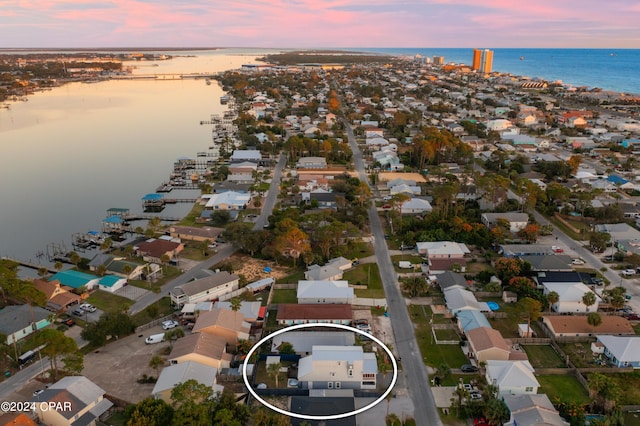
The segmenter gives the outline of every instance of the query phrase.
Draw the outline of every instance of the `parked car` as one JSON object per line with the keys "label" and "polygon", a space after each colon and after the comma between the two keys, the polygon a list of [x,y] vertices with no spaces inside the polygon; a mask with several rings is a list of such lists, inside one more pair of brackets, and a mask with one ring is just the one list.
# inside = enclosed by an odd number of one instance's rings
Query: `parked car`
{"label": "parked car", "polygon": [[145,339],[145,343],[148,344],[154,344],[163,342],[165,340],[165,336],[164,332],[159,334],[151,335]]}
{"label": "parked car", "polygon": [[38,389],[33,392],[33,397],[36,397],[44,392],[44,389]]}
{"label": "parked car", "polygon": [[632,313],[626,316],[627,321],[628,320],[635,321],[640,320],[640,315],[639,315],[635,313]]}
{"label": "parked car", "polygon": [[96,311],[97,310],[96,307],[88,303],[85,303],[80,305],[80,308],[85,311],[92,313]]}
{"label": "parked car", "polygon": [[167,320],[162,323],[162,328],[165,330],[171,329],[176,327],[180,325],[179,324],[177,321],[173,320]]}
{"label": "parked car", "polygon": [[577,259],[572,259],[572,264],[575,265],[583,265],[586,263],[581,259],[579,259],[575,258]]}
{"label": "parked car", "polygon": [[85,312],[82,309],[78,308],[77,308],[72,311],[73,316],[74,315],[79,316],[83,316]]}
{"label": "parked car", "polygon": [[621,272],[621,274],[624,276],[631,276],[635,275],[635,270],[631,269],[626,269]]}
{"label": "parked car", "polygon": [[461,371],[467,373],[479,372],[478,371],[478,367],[475,366],[470,364],[466,364],[461,366]]}
{"label": "parked car", "polygon": [[75,323],[75,321],[71,318],[69,318],[65,320],[64,319],[63,324],[69,327],[73,326]]}
{"label": "parked car", "polygon": [[553,252],[556,253],[563,253],[564,251],[563,249],[559,247],[554,245],[554,246],[551,247]]}

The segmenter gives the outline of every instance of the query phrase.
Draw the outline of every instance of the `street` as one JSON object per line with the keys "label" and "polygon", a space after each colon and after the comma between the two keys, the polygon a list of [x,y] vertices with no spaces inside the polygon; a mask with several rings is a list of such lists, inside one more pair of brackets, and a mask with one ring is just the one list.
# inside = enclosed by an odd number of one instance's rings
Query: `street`
{"label": "street", "polygon": [[[397,278],[384,237],[384,231],[373,202],[368,211],[371,232],[374,238],[374,248],[377,261],[386,296],[387,304],[396,344],[396,353],[402,361],[402,373],[414,406],[414,418],[418,425],[442,425],[429,383],[427,369],[423,361],[415,336],[412,322],[408,314],[404,298],[400,291]],[[342,119],[347,131],[350,146],[353,153],[355,167],[361,180],[368,183],[362,154],[357,145],[352,127],[346,120]]]}
{"label": "street", "polygon": [[[226,259],[236,251],[232,244],[226,244],[221,246],[216,254],[201,262],[195,267],[185,272],[163,286],[162,292],[158,293],[149,292],[134,303],[129,310],[129,314],[132,315],[141,311],[161,298],[168,295],[175,287],[186,283],[194,279],[199,272],[210,268]],[[277,199],[282,171],[286,163],[286,154],[281,154],[273,175],[272,181],[260,214],[255,223],[254,229],[262,229],[267,222],[268,217],[271,215]]]}

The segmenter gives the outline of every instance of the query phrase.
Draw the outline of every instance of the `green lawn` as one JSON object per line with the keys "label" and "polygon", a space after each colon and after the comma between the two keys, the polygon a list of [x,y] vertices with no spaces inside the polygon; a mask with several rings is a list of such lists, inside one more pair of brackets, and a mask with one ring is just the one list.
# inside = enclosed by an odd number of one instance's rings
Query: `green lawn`
{"label": "green lawn", "polygon": [[95,306],[105,312],[121,312],[128,309],[133,303],[133,301],[124,297],[109,293],[104,291],[98,290],[91,295],[87,300],[87,302]]}
{"label": "green lawn", "polygon": [[158,294],[161,290],[163,285],[181,274],[180,270],[178,268],[171,266],[164,266],[164,272],[163,277],[158,280],[154,282],[150,283],[146,281],[138,280],[128,280],[129,285],[132,285],[146,290],[150,290]]}
{"label": "green lawn", "polygon": [[204,210],[204,206],[197,203],[192,206],[192,208],[188,215],[183,218],[177,225],[184,226],[203,226],[205,225],[196,223],[196,221],[200,216]]}
{"label": "green lawn", "polygon": [[[621,390],[619,404],[622,405],[637,405],[640,400],[640,371],[635,371],[631,373],[613,373],[611,374],[607,373],[606,375],[614,380],[620,390]],[[589,380],[589,375],[584,376]]]}
{"label": "green lawn", "polygon": [[[413,272],[414,269],[419,272],[420,270],[420,264],[425,261],[419,256],[415,255],[406,254],[404,255],[398,255],[390,256],[395,269],[397,272],[404,273]],[[411,262],[414,267],[415,268],[411,269],[402,269],[398,266],[400,261],[407,261]]]}
{"label": "green lawn", "polygon": [[350,284],[361,285],[366,285],[369,287],[365,290],[355,290],[356,297],[379,298],[384,298],[385,295],[377,264],[361,264],[353,269],[344,273],[343,279],[349,281]]}
{"label": "green lawn", "polygon": [[297,303],[297,289],[274,289],[273,291],[272,304],[289,303]]}
{"label": "green lawn", "polygon": [[298,270],[287,276],[282,278],[277,279],[276,282],[278,284],[296,284],[301,280],[305,280],[305,276],[304,275],[305,271],[303,270]]}
{"label": "green lawn", "polygon": [[429,325],[429,320],[432,316],[430,308],[427,306],[410,305],[409,308],[409,313],[416,327],[416,337],[422,353],[423,360],[428,366],[437,367],[443,364],[447,365],[451,368],[458,368],[462,365],[469,362],[464,354],[459,344],[451,345],[438,345],[434,343],[431,332],[431,328]]}
{"label": "green lawn", "polygon": [[557,399],[564,401],[576,401],[583,404],[589,403],[589,398],[588,393],[573,375],[545,375],[543,376],[536,376],[541,386],[539,392],[540,393],[546,393],[552,402]]}
{"label": "green lawn", "polygon": [[438,329],[434,331],[438,340],[460,340],[460,338],[458,334],[455,330],[451,329]]}
{"label": "green lawn", "polygon": [[591,349],[591,342],[577,342],[575,343],[567,343],[559,344],[562,351],[567,355],[568,355],[573,364],[578,368],[597,367]]}
{"label": "green lawn", "polygon": [[169,297],[162,297],[158,302],[151,305],[146,308],[140,312],[136,313],[132,318],[135,325],[138,326],[143,325],[150,322],[155,319],[161,318],[167,315],[169,315],[175,312],[172,305]]}
{"label": "green lawn", "polygon": [[548,345],[522,345],[523,348],[527,354],[531,364],[534,368],[561,368],[565,367],[565,363],[558,355],[552,347]]}

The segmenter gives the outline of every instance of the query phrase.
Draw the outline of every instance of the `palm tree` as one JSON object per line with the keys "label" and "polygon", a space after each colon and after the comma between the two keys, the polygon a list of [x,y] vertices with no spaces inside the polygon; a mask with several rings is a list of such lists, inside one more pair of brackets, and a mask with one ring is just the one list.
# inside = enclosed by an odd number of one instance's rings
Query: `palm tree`
{"label": "palm tree", "polygon": [[237,317],[237,313],[240,309],[242,305],[242,302],[240,298],[238,297],[234,297],[229,300],[231,309],[235,314]]}
{"label": "palm tree", "polygon": [[100,246],[100,249],[104,251],[109,251],[113,245],[113,240],[109,237],[105,239]]}
{"label": "palm tree", "polygon": [[586,307],[586,311],[589,312],[589,307],[596,303],[596,294],[590,291],[583,295],[582,300]]}
{"label": "palm tree", "polygon": [[593,312],[588,315],[587,320],[588,320],[588,324],[594,327],[597,327],[602,324],[603,321],[600,315],[596,312]]}
{"label": "palm tree", "polygon": [[274,378],[276,388],[280,387],[279,386],[279,380],[280,370],[282,366],[283,365],[279,362],[277,363],[273,363],[268,365],[266,370],[268,375]]}
{"label": "palm tree", "polygon": [[54,265],[54,269],[58,271],[60,271],[63,267],[64,266],[62,262],[58,261],[56,261]]}
{"label": "palm tree", "polygon": [[73,251],[70,253],[69,254],[69,261],[76,267],[81,260],[81,259],[80,255],[77,252]]}
{"label": "palm tree", "polygon": [[126,275],[126,276],[128,280],[129,276],[133,270],[132,266],[128,264],[124,264],[122,268],[122,273]]}
{"label": "palm tree", "polygon": [[100,265],[96,268],[96,272],[99,276],[103,276],[106,274],[107,270],[106,266],[104,265]]}
{"label": "palm tree", "polygon": [[156,377],[158,374],[158,369],[164,365],[164,361],[159,355],[155,355],[150,359],[149,363],[149,367],[151,367],[156,373]]}
{"label": "palm tree", "polygon": [[552,305],[558,302],[559,300],[559,295],[557,292],[553,291],[552,291],[547,295],[547,299],[549,312],[551,312]]}

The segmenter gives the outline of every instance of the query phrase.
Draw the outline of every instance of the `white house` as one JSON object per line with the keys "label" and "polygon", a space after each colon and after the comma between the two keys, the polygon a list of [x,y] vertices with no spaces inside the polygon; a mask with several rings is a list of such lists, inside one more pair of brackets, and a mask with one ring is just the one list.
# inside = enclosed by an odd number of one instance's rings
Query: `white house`
{"label": "white house", "polygon": [[123,278],[116,275],[110,275],[106,275],[101,278],[98,283],[99,289],[107,292],[114,293],[123,287],[127,284],[127,279]]}
{"label": "white house", "polygon": [[489,120],[486,124],[487,131],[501,131],[506,130],[512,127],[513,127],[513,125],[511,121],[504,119],[496,119],[494,120]]}
{"label": "white house", "polygon": [[327,163],[326,158],[322,157],[301,157],[298,161],[296,165],[297,168],[308,169],[327,169]]}
{"label": "white house", "polygon": [[591,289],[582,283],[569,283],[561,282],[557,283],[551,282],[543,282],[543,292],[545,296],[554,291],[559,295],[559,299],[557,303],[552,304],[552,308],[555,312],[570,313],[568,312],[576,313],[597,312],[601,299],[597,294],[593,293],[595,296],[595,303],[590,306],[586,306],[582,300],[584,295],[591,292]]}
{"label": "white house", "polygon": [[277,352],[279,347],[285,342],[290,343],[297,354],[306,355],[310,355],[314,345],[329,346],[353,346],[355,343],[355,336],[353,332],[345,331],[331,330],[313,331],[316,329],[310,329],[307,331],[291,331],[286,333],[280,334],[272,339],[272,351]]}
{"label": "white house", "polygon": [[299,304],[349,304],[353,303],[354,297],[354,290],[350,288],[347,281],[314,281],[302,280],[298,282],[297,293],[297,299]]}
{"label": "white house", "polygon": [[[67,376],[45,389],[37,398],[35,408],[39,420],[42,424],[59,426],[84,425],[95,425],[101,416],[112,407],[113,403],[104,397],[105,391],[84,376]],[[60,407],[54,410],[50,407]],[[64,407],[66,401],[68,408]]]}
{"label": "white house", "polygon": [[231,163],[247,162],[251,162],[258,163],[262,160],[262,155],[259,150],[234,150],[230,158]]}
{"label": "white house", "polygon": [[209,210],[240,210],[244,209],[251,199],[251,195],[247,193],[243,193],[231,191],[221,193],[209,194],[209,199],[204,207]]}
{"label": "white house", "polygon": [[482,213],[481,218],[482,223],[489,228],[493,228],[498,224],[500,220],[504,220],[509,223],[509,228],[510,232],[515,233],[523,229],[527,226],[529,219],[528,213],[510,212],[503,213]]}
{"label": "white house", "polygon": [[453,287],[444,291],[444,296],[447,308],[451,313],[455,314],[461,311],[468,310],[475,310],[483,312],[489,312],[490,308],[486,302],[479,302],[471,291],[457,287]]}
{"label": "white house", "polygon": [[175,287],[170,293],[171,300],[174,305],[180,307],[187,303],[196,303],[204,301],[211,301],[217,299],[223,295],[238,289],[239,285],[239,276],[230,273],[226,271],[221,271],[210,276],[183,284]]}
{"label": "white house", "polygon": [[374,353],[364,353],[362,346],[329,346],[313,345],[312,354],[299,360],[298,375],[298,381],[304,389],[375,389],[378,370],[376,358]]}
{"label": "white house", "polygon": [[536,394],[540,385],[534,375],[534,369],[528,361],[520,360],[486,360],[486,382],[497,387],[499,396],[523,394]]}
{"label": "white house", "polygon": [[185,362],[168,366],[163,369],[158,378],[152,392],[152,396],[156,399],[161,399],[170,404],[173,402],[171,398],[171,392],[176,386],[189,380],[194,380],[200,384],[211,387],[215,393],[223,393],[224,387],[216,383],[216,379],[218,368],[203,364],[196,361],[187,361]]}
{"label": "white house", "polygon": [[604,354],[618,367],[632,367],[636,369],[640,369],[640,336],[624,336],[596,335],[597,339],[604,347]]}
{"label": "white house", "polygon": [[417,198],[411,198],[403,203],[401,207],[401,214],[405,215],[414,214],[425,214],[431,212],[433,208],[428,200]]}

